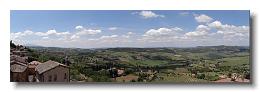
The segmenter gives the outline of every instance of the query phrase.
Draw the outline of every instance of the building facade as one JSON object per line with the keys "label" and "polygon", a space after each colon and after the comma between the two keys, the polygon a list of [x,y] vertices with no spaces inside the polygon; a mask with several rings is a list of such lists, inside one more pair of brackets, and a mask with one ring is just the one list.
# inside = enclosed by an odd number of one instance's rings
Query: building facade
{"label": "building facade", "polygon": [[69,80],[69,67],[63,64],[53,61],[50,60],[41,64],[36,67],[36,82],[69,82],[70,78]]}

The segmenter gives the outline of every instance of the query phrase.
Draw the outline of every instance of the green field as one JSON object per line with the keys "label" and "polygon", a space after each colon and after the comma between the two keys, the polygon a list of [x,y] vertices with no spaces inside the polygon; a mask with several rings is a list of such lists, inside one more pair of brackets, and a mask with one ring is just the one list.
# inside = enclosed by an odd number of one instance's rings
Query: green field
{"label": "green field", "polygon": [[224,61],[221,65],[222,66],[240,66],[245,64],[249,64],[250,63],[249,58],[249,56],[245,56],[241,57],[231,57],[220,59]]}
{"label": "green field", "polygon": [[165,75],[161,75],[162,78],[163,76],[163,79],[155,81],[156,82],[168,82],[181,83],[194,82],[198,82],[196,83],[200,82],[199,83],[205,82],[209,82],[206,80],[194,78],[190,76],[186,75],[173,75],[169,76],[168,74],[168,76],[164,74]]}
{"label": "green field", "polygon": [[[250,63],[249,61],[250,51],[249,47],[229,46],[207,46],[205,47],[177,48],[116,48],[96,49],[92,50],[84,49],[79,50],[77,49],[72,49],[68,50],[64,47],[64,51],[67,51],[66,54],[71,62],[70,68],[71,70],[71,80],[76,81],[108,82],[172,82],[176,83],[213,82],[219,80],[221,75],[228,76],[233,74],[237,74],[240,76],[244,76],[250,81]],[[62,50],[59,48],[48,48],[50,50],[45,50],[46,48],[34,48],[35,52],[33,54],[34,58],[39,61],[48,59],[57,60],[61,60],[58,62],[63,62],[63,58],[66,56],[59,55],[55,55],[58,54],[53,52]],[[119,70],[123,74],[117,74]],[[45,54],[40,53],[38,52],[44,52]]]}
{"label": "green field", "polygon": [[136,66],[136,65],[143,66],[153,66],[167,64],[168,62],[167,61],[153,60],[135,60],[133,61],[129,61],[129,63]]}

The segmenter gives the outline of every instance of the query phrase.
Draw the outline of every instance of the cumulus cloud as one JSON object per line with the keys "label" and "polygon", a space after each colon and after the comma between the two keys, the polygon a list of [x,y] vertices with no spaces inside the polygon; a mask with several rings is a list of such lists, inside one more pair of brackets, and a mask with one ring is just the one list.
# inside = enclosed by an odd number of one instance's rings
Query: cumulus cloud
{"label": "cumulus cloud", "polygon": [[135,33],[132,32],[127,32],[127,35],[131,35]]}
{"label": "cumulus cloud", "polygon": [[129,38],[133,35],[135,34],[132,32],[128,32],[124,35],[121,36],[124,38]]}
{"label": "cumulus cloud", "polygon": [[77,31],[76,35],[93,35],[103,32],[101,30],[97,29],[98,30],[92,29],[87,29],[81,26],[76,26],[75,28],[78,32]]}
{"label": "cumulus cloud", "polygon": [[56,34],[57,33],[56,30],[50,30],[46,32],[47,35]]}
{"label": "cumulus cloud", "polygon": [[26,31],[22,32],[11,33],[11,38],[13,39],[17,39],[17,38],[26,36],[34,34],[34,32],[29,30],[24,30]]}
{"label": "cumulus cloud", "polygon": [[147,31],[142,35],[143,37],[139,39],[138,40],[142,42],[166,42],[175,41],[173,40],[177,39],[183,35],[183,29],[176,27],[172,28],[168,28],[162,27],[164,28],[152,29],[151,29]]}
{"label": "cumulus cloud", "polygon": [[77,35],[73,35],[69,38],[74,40],[75,39],[79,39],[81,37]]}
{"label": "cumulus cloud", "polygon": [[185,36],[190,37],[201,37],[205,36],[209,34],[210,28],[207,26],[203,25],[199,25],[196,29],[195,31],[189,32],[186,33]]}
{"label": "cumulus cloud", "polygon": [[80,30],[83,29],[83,26],[79,26],[81,25],[75,27],[76,30]]}
{"label": "cumulus cloud", "polygon": [[139,15],[146,19],[153,18],[160,18],[158,17],[163,18],[166,17],[164,15],[160,15],[155,13],[151,11],[140,11],[142,12],[138,12],[138,16]]}
{"label": "cumulus cloud", "polygon": [[123,40],[117,35],[104,35],[98,38],[91,38],[87,40],[90,41],[95,41],[91,44],[98,44],[102,46],[106,45],[106,48],[108,45],[108,47],[113,44],[114,44],[118,45],[120,40]]}
{"label": "cumulus cloud", "polygon": [[115,38],[119,36],[117,35],[112,35],[110,36],[101,36],[100,39],[106,39]]}
{"label": "cumulus cloud", "polygon": [[119,29],[116,27],[111,27],[107,29],[113,31]]}
{"label": "cumulus cloud", "polygon": [[179,32],[184,31],[180,28],[176,27],[174,28],[163,28],[155,29],[151,29],[146,32],[145,33],[143,36],[147,36],[158,37],[167,36],[171,36],[179,34]]}
{"label": "cumulus cloud", "polygon": [[49,37],[42,37],[42,39],[49,39]]}
{"label": "cumulus cloud", "polygon": [[[68,32],[58,32],[55,30],[49,30],[45,32],[34,32],[30,30],[26,30],[22,32],[15,32],[11,33],[11,40],[13,40],[18,44],[31,44],[37,42],[45,41],[53,39],[55,40],[60,39],[65,39],[72,33]],[[37,45],[41,45],[43,44],[39,44]]]}
{"label": "cumulus cloud", "polygon": [[29,30],[25,30],[27,31],[21,32],[11,33],[11,38],[15,39],[27,36],[43,36],[41,37],[45,36],[44,37],[52,35],[53,36],[65,36],[70,34],[70,32],[58,32],[55,30],[49,30],[46,32],[34,32]]}
{"label": "cumulus cloud", "polygon": [[209,27],[210,27],[218,29],[221,29],[222,27],[222,23],[219,21],[215,21],[211,23],[210,22]]}
{"label": "cumulus cloud", "polygon": [[199,15],[195,14],[194,17],[195,15],[195,20],[199,23],[208,23],[212,21],[214,19],[204,14]]}
{"label": "cumulus cloud", "polygon": [[[249,45],[249,36],[250,30],[249,26],[239,25],[225,24],[218,20],[216,20],[206,15],[202,14],[200,15],[194,15],[197,22],[199,22],[199,25],[192,29],[183,29],[179,27],[166,27],[150,28],[142,32],[132,31],[125,31],[125,33],[118,33],[110,34],[114,32],[107,34],[103,34],[101,29],[96,29],[86,28],[82,26],[76,26],[74,30],[68,31],[65,32],[53,29],[51,30],[47,30],[44,32],[37,32],[29,30],[26,30],[22,32],[11,32],[11,40],[14,40],[15,42],[26,43],[34,44],[44,46],[70,47],[96,48],[97,47],[118,47],[122,46],[129,47],[154,47],[167,46],[171,47],[178,46],[186,46],[190,47],[190,46],[213,45]],[[154,13],[150,11],[145,11],[149,13],[142,15],[151,16],[148,18],[154,18],[155,16],[159,17],[159,15]],[[119,27],[110,27],[109,30],[117,30]],[[138,12],[138,14],[142,12]]]}
{"label": "cumulus cloud", "polygon": [[214,28],[216,29],[218,34],[221,34],[225,37],[224,38],[228,39],[236,37],[241,38],[242,36],[242,38],[244,37],[248,39],[249,37],[249,32],[250,34],[249,30],[250,30],[248,26],[240,26],[230,25],[226,24],[224,25],[219,21],[215,21],[211,23],[210,22],[209,27]]}
{"label": "cumulus cloud", "polygon": [[24,31],[24,35],[32,35],[33,33],[33,32],[29,30],[25,30],[27,31]]}
{"label": "cumulus cloud", "polygon": [[94,35],[102,32],[100,31],[102,30],[97,30],[89,29],[85,29],[87,30],[82,30],[76,33],[76,35],[80,36],[83,35]]}
{"label": "cumulus cloud", "polygon": [[177,45],[184,46],[192,46],[211,45],[249,45],[249,35],[250,31],[248,26],[238,26],[226,24],[224,24],[219,21],[215,21],[210,23],[208,23],[204,25],[198,25],[194,31],[189,31],[181,30],[183,29],[177,27],[173,28],[165,28],[151,29],[145,32],[142,38],[137,41],[143,42],[147,44],[151,42],[157,44],[163,44],[166,46],[174,45],[175,46],[179,46]]}
{"label": "cumulus cloud", "polygon": [[73,35],[71,35],[70,39],[74,40],[77,39],[78,39],[82,36],[91,35],[95,35],[101,33],[102,31],[98,29],[89,29],[85,28],[82,26],[77,26],[75,27],[76,31]]}
{"label": "cumulus cloud", "polygon": [[22,40],[29,41],[48,40],[57,40],[70,41],[74,41],[81,38],[81,36],[92,35],[98,34],[101,33],[101,30],[95,29],[97,30],[93,29],[87,29],[82,26],[77,26],[75,27],[76,31],[73,31],[59,32],[54,29],[46,31],[47,32],[34,32],[30,30],[26,30],[22,32],[17,32],[11,33],[11,40],[20,41],[18,42],[16,43],[25,44],[27,43],[23,42],[21,43],[21,39]]}
{"label": "cumulus cloud", "polygon": [[69,33],[71,32],[58,32],[55,30],[49,30],[46,32],[35,32],[32,34],[39,36],[47,36],[52,35],[61,36],[64,35],[62,36],[67,35],[71,34]]}

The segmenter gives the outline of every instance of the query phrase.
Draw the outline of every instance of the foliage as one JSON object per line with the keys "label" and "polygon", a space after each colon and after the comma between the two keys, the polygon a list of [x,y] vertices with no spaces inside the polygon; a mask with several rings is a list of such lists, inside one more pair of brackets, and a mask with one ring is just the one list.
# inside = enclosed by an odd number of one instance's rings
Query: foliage
{"label": "foliage", "polygon": [[16,48],[16,46],[12,41],[11,39],[10,44],[11,49],[12,48]]}
{"label": "foliage", "polygon": [[[113,79],[120,79],[118,80],[133,82],[203,82],[214,81],[218,80],[220,75],[227,75],[234,73],[238,73],[239,75],[243,75],[250,80],[249,53],[249,47],[229,46],[201,46],[203,47],[185,48],[118,48],[96,49],[81,49],[48,47],[48,48],[41,47],[37,48],[35,47],[32,49],[31,56],[39,61],[44,62],[48,60],[54,60],[60,62],[64,61],[65,54],[57,53],[58,52],[66,53],[72,63],[70,66],[70,70],[71,80],[80,81],[88,81],[90,80],[96,82],[105,82],[118,81]],[[118,75],[117,69],[124,69],[124,75]],[[130,74],[131,75],[135,76],[136,80],[127,80],[124,78],[129,78]]]}

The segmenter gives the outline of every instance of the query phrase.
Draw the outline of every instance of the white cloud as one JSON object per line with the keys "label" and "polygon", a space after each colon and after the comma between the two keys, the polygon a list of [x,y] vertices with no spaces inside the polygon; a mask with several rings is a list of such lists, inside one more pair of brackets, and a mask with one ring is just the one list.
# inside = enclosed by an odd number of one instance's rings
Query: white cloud
{"label": "white cloud", "polygon": [[75,40],[81,38],[81,36],[91,35],[95,35],[101,33],[102,31],[98,29],[87,29],[82,26],[76,26],[75,29],[77,30],[74,34],[70,36],[70,39]]}
{"label": "white cloud", "polygon": [[209,34],[210,28],[207,26],[203,25],[199,25],[196,29],[195,31],[189,32],[185,34],[185,36],[190,37],[201,37],[205,36]]}
{"label": "white cloud", "polygon": [[[68,31],[66,32],[59,32],[54,29],[46,31],[47,32],[35,32],[28,30],[26,30],[22,32],[17,32],[11,33],[11,40],[15,40],[20,41],[21,44],[21,40],[22,40],[26,41],[31,42],[39,40],[57,40],[61,41],[59,40],[68,41],[74,41],[80,39],[78,38],[82,38],[79,36],[94,35],[102,32],[100,31],[102,30],[87,29],[81,26],[77,26],[74,28],[78,31],[72,31],[72,33]],[[22,42],[23,44],[26,42]]]}
{"label": "white cloud", "polygon": [[212,21],[214,19],[204,14],[198,15],[195,14],[194,17],[195,15],[195,20],[200,23],[208,23]]}
{"label": "white cloud", "polygon": [[218,34],[222,34],[223,35],[225,39],[231,39],[231,38],[233,39],[235,37],[240,37],[240,38],[242,37],[249,38],[249,30],[250,30],[248,26],[237,26],[225,24],[224,26],[220,21],[215,21],[211,23],[210,22],[209,27],[214,28],[216,29]]}
{"label": "white cloud", "polygon": [[59,33],[59,32],[55,34],[57,35],[70,35],[72,33],[68,32],[61,32]]}
{"label": "white cloud", "polygon": [[35,35],[40,36],[47,36],[47,34],[42,32],[35,32]]}
{"label": "white cloud", "polygon": [[131,47],[153,47],[159,46],[157,47],[164,46],[186,46],[190,47],[190,46],[213,45],[249,45],[249,32],[250,34],[249,26],[243,26],[245,25],[240,26],[228,24],[224,24],[219,21],[212,21],[214,22],[209,22],[202,25],[198,25],[197,27],[192,30],[183,30],[182,28],[176,27],[171,28],[165,27],[149,29],[142,33],[136,33],[129,31],[125,31],[124,35],[120,33],[108,35],[109,34],[102,34],[102,31],[98,29],[93,29],[85,28],[82,26],[76,26],[74,30],[63,32],[56,30],[48,30],[44,32],[37,32],[29,30],[26,30],[22,32],[15,32],[11,33],[11,40],[13,40],[19,44],[33,44],[43,46],[73,47],[93,48],[100,47],[118,47],[122,46]]}
{"label": "white cloud", "polygon": [[218,29],[221,29],[222,25],[223,24],[219,21],[215,21],[211,23],[210,22],[209,27],[210,27]]}
{"label": "white cloud", "polygon": [[116,27],[111,27],[107,29],[113,31],[119,29]]}
{"label": "white cloud", "polygon": [[170,42],[180,38],[183,34],[184,30],[183,32],[183,29],[176,27],[172,28],[165,28],[151,29],[147,31],[146,31],[142,37],[143,38],[137,39],[140,41],[145,43],[146,42]]}
{"label": "white cloud", "polygon": [[135,34],[136,33],[131,32],[128,32],[124,35],[122,35],[123,38],[127,38],[127,39],[131,37],[131,36]]}
{"label": "white cloud", "polygon": [[189,12],[180,12],[179,15],[184,16],[186,16],[190,14]]}
{"label": "white cloud", "polygon": [[[140,44],[142,43],[147,45],[166,46],[198,46],[217,45],[249,45],[249,27],[247,26],[242,26],[226,25],[228,24],[223,25],[220,21],[217,21],[210,23],[207,25],[198,25],[194,31],[187,32],[178,27],[174,28],[165,28],[151,29],[145,32],[142,38],[141,38],[136,41]],[[215,29],[218,31],[213,31],[213,29]],[[157,44],[162,44],[160,45],[155,45]]]}
{"label": "white cloud", "polygon": [[28,42],[40,40],[43,39],[41,40],[54,39],[64,39],[64,41],[67,37],[68,36],[72,33],[68,32],[58,32],[55,30],[49,30],[46,32],[35,32],[28,30],[23,31],[25,32],[21,32],[11,33],[11,40],[15,40],[20,42],[17,43],[22,44],[26,44]]}
{"label": "white cloud", "polygon": [[42,37],[42,39],[49,39],[49,37]]}
{"label": "white cloud", "polygon": [[10,37],[11,35],[11,39],[16,39],[22,36],[22,32],[17,32],[15,33],[11,33]]}
{"label": "white cloud", "polygon": [[112,35],[110,36],[101,36],[100,39],[106,39],[115,38],[119,36],[117,35]]}
{"label": "white cloud", "polygon": [[26,31],[22,32],[11,33],[11,39],[19,39],[21,37],[32,35],[34,34],[34,32],[29,30],[24,30]]}
{"label": "white cloud", "polygon": [[57,33],[56,30],[50,30],[45,33],[48,35],[56,34]]}
{"label": "white cloud", "polygon": [[96,29],[98,30],[92,29],[87,29],[81,26],[76,26],[75,28],[77,31],[76,35],[80,36],[83,35],[94,35],[102,32],[103,31]]}
{"label": "white cloud", "polygon": [[132,32],[128,32],[127,35],[131,35],[135,33]]}
{"label": "white cloud", "polygon": [[179,34],[179,32],[184,31],[180,28],[177,27],[173,28],[163,28],[155,29],[151,29],[146,32],[145,33],[143,36],[160,37],[165,36],[163,37],[168,36],[173,36]]}
{"label": "white cloud", "polygon": [[33,32],[29,30],[25,30],[27,31],[24,31],[24,35],[32,35],[33,33]]}
{"label": "white cloud", "polygon": [[122,35],[123,38],[130,38],[130,35]]}
{"label": "white cloud", "polygon": [[88,29],[84,29],[86,30],[82,30],[76,33],[76,35],[80,35],[78,36],[85,35],[94,35],[102,32],[100,31],[102,30],[98,30]]}
{"label": "white cloud", "polygon": [[164,18],[165,16],[164,15],[160,15],[155,13],[151,11],[142,11],[138,13],[139,15],[146,19],[151,18],[158,18],[159,17]]}
{"label": "white cloud", "polygon": [[120,44],[118,43],[121,39],[122,40],[118,35],[106,35],[102,36],[98,38],[91,38],[86,40],[92,42],[92,44],[96,44],[97,45],[98,44],[106,47],[111,45],[114,44]]}
{"label": "white cloud", "polygon": [[48,36],[53,35],[60,36],[69,35],[72,33],[68,32],[58,32],[55,30],[49,30],[46,32],[37,32],[33,33],[34,35],[41,36]]}
{"label": "white cloud", "polygon": [[80,37],[81,36],[73,35],[69,38],[72,39],[79,39]]}
{"label": "white cloud", "polygon": [[26,31],[22,32],[11,33],[11,39],[20,39],[20,38],[29,36],[34,34],[34,32],[29,30],[24,30]]}
{"label": "white cloud", "polygon": [[77,30],[83,29],[83,26],[79,26],[81,25],[77,26],[74,28]]}

